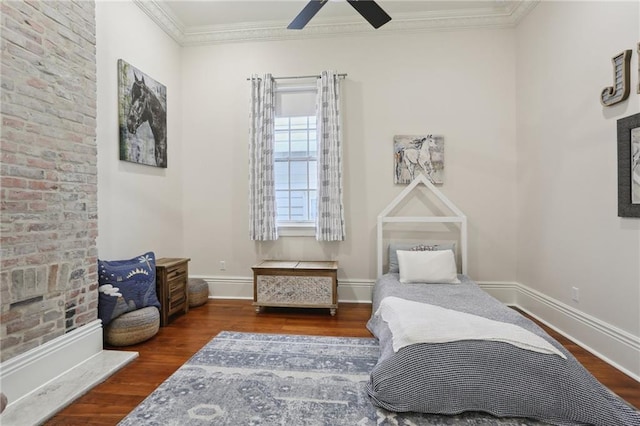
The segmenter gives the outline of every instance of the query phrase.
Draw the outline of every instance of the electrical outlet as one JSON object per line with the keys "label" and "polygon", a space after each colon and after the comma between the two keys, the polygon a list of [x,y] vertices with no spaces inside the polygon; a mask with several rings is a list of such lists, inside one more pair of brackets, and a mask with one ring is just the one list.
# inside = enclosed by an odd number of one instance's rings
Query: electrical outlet
{"label": "electrical outlet", "polygon": [[220,270],[224,271],[225,269],[226,271],[226,262],[223,260],[219,262],[220,264]]}
{"label": "electrical outlet", "polygon": [[572,296],[572,300],[577,303],[579,302],[579,289],[576,287],[572,287],[572,293],[571,291]]}

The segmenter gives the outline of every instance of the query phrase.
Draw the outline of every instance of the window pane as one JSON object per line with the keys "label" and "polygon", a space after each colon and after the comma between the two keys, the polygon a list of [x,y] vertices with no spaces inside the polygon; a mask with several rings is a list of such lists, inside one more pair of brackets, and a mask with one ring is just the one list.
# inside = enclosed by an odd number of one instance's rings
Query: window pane
{"label": "window pane", "polygon": [[289,191],[276,191],[276,205],[278,209],[278,219],[285,220],[289,220]]}
{"label": "window pane", "polygon": [[289,118],[287,117],[276,117],[275,120],[275,130],[284,130],[288,129],[289,125]]}
{"label": "window pane", "polygon": [[275,189],[278,190],[289,190],[289,161],[276,161],[274,165],[274,169]]}
{"label": "window pane", "polygon": [[287,130],[283,131],[276,131],[274,134],[274,139],[276,143],[288,143],[289,141],[289,132],[290,131]]}
{"label": "window pane", "polygon": [[291,131],[291,156],[296,157],[304,157],[308,156],[308,133],[305,129],[304,131]]}
{"label": "window pane", "polygon": [[[274,156],[276,160],[279,159],[286,159],[290,156],[289,155],[288,149],[287,149],[283,148],[282,145],[276,144],[275,147]],[[287,143],[287,148],[288,148],[288,144]]]}
{"label": "window pane", "polygon": [[309,133],[309,156],[312,157],[317,157],[317,145],[316,134],[316,130],[310,130]]}
{"label": "window pane", "polygon": [[291,123],[290,125],[292,129],[307,129],[308,125],[308,118],[304,116],[300,117],[291,117]]}
{"label": "window pane", "polygon": [[306,142],[308,139],[308,132],[306,129],[300,130],[294,130],[292,129],[290,133],[292,142]]}
{"label": "window pane", "polygon": [[291,172],[290,175],[290,189],[308,189],[308,182],[307,161],[293,161],[289,163]]}
{"label": "window pane", "polygon": [[291,210],[290,214],[291,220],[298,221],[304,221],[308,220],[308,196],[306,191],[291,191]]}
{"label": "window pane", "polygon": [[317,191],[313,190],[309,192],[309,209],[310,215],[309,220],[316,220],[317,204]]}
{"label": "window pane", "polygon": [[317,189],[317,161],[310,161],[308,162],[309,168],[309,189]]}

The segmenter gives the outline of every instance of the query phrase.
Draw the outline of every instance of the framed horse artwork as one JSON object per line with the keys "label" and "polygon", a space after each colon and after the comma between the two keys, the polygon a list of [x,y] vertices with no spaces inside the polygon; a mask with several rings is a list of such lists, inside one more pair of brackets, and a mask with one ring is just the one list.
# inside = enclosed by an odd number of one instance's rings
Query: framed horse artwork
{"label": "framed horse artwork", "polygon": [[423,174],[434,184],[443,184],[444,156],[444,139],[442,136],[428,135],[398,135],[394,137],[394,183],[399,184],[407,184],[413,181],[418,174]]}
{"label": "framed horse artwork", "polygon": [[167,150],[166,87],[122,59],[118,59],[119,116],[119,150],[120,160],[164,168],[167,168]]}

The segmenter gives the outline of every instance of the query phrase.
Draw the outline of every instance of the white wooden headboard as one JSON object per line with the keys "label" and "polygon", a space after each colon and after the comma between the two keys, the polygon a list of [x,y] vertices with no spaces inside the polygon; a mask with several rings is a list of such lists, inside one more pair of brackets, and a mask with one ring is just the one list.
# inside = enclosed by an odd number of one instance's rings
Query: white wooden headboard
{"label": "white wooden headboard", "polygon": [[[430,182],[426,176],[420,174],[378,215],[377,222],[377,273],[379,278],[383,273],[383,225],[386,223],[458,223],[460,227],[461,270],[463,274],[467,274],[467,218],[445,195]],[[453,212],[453,215],[447,216],[389,216],[392,211],[403,199],[407,197],[414,188],[421,183],[425,185],[433,194]]]}

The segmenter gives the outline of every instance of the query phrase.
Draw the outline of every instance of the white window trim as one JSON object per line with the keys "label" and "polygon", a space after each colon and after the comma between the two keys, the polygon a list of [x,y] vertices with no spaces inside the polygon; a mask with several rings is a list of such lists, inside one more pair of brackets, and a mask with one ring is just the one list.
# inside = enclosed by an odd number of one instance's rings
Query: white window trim
{"label": "white window trim", "polygon": [[278,236],[297,237],[315,237],[316,233],[315,222],[280,222],[277,224],[278,230]]}

